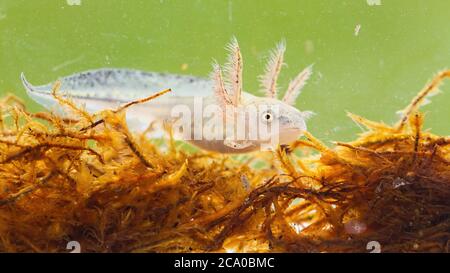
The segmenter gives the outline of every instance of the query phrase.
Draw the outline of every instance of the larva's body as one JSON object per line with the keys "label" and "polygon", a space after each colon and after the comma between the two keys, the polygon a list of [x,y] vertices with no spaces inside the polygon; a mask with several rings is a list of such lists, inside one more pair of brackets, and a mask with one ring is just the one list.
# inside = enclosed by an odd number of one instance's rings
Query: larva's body
{"label": "larva's body", "polygon": [[[178,134],[179,138],[186,140],[204,149],[226,153],[239,153],[252,151],[258,149],[268,139],[251,138],[237,139],[235,134],[231,137],[223,124],[216,126],[223,129],[215,139],[194,135],[194,130],[207,132],[207,124],[225,121],[225,118],[217,119],[203,115],[197,116],[196,111],[201,113],[210,106],[217,106],[217,112],[226,113],[225,108],[229,107],[248,114],[251,109],[259,109],[263,106],[267,106],[271,109],[275,107],[280,110],[276,114],[271,112],[258,113],[258,118],[270,125],[275,121],[279,122],[279,129],[275,132],[279,144],[286,144],[296,139],[306,129],[305,120],[308,116],[308,112],[301,112],[290,105],[275,98],[276,89],[269,90],[265,93],[273,93],[271,97],[258,97],[242,91],[240,78],[232,80],[232,75],[240,75],[242,67],[242,62],[236,41],[231,44],[231,54],[238,54],[239,60],[231,60],[230,66],[235,66],[227,69],[230,79],[235,85],[227,83],[222,79],[220,67],[216,64],[212,79],[206,78],[149,72],[125,69],[101,69],[88,71],[61,78],[60,94],[71,98],[75,104],[84,106],[88,112],[93,113],[106,109],[115,109],[125,103],[148,96],[159,91],[169,88],[173,91],[154,100],[141,104],[136,105],[127,109],[127,122],[130,129],[139,131],[146,129],[152,121],[165,121],[174,122],[174,109],[181,106],[191,112],[191,132]],[[40,86],[34,86],[29,83],[22,73],[22,81],[30,97],[37,102],[47,108],[62,112],[61,107],[51,94],[53,83]],[[305,76],[287,95],[291,101],[296,97],[310,73],[309,67],[298,76]],[[279,68],[277,72],[269,71],[273,80],[267,88],[277,88],[273,84],[278,76]],[[256,129],[250,128],[254,122],[244,127],[247,135]],[[231,126],[238,127],[237,122]],[[276,62],[273,55],[271,61]]]}

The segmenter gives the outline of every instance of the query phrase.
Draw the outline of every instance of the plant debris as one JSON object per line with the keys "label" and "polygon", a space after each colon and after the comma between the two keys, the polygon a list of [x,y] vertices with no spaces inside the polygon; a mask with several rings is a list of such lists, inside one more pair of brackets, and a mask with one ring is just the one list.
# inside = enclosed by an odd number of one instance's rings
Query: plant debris
{"label": "plant debris", "polygon": [[394,126],[367,120],[349,112],[349,118],[369,129],[354,141],[347,143],[337,142],[335,148],[329,148],[309,133],[288,147],[281,147],[273,152],[255,152],[240,160],[232,156],[201,151],[188,152],[178,147],[179,143],[169,137],[161,143],[147,138],[144,134],[131,134],[127,128],[123,109],[105,111],[91,115],[57,95],[57,85],[52,95],[73,110],[71,116],[62,118],[50,112],[30,113],[19,99],[9,96],[0,100],[0,252],[67,252],[67,242],[78,241],[83,252],[367,252],[368,243],[374,241],[380,244],[382,252],[450,252],[450,138],[434,135],[422,129],[424,116],[419,111],[420,104],[436,90],[442,79],[450,76],[450,71],[444,71],[425,87],[404,111],[400,121]]}

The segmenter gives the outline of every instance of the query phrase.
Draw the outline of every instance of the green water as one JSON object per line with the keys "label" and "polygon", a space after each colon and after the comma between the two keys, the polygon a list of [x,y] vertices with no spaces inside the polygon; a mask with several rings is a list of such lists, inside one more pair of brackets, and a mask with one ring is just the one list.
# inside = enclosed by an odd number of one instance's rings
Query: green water
{"label": "green water", "polygon": [[[290,1],[261,0],[221,1],[180,0],[176,1],[112,0],[81,0],[81,5],[71,6],[64,0],[0,0],[0,95],[12,92],[25,99],[33,111],[42,109],[27,98],[19,79],[20,72],[24,71],[32,83],[43,84],[65,75],[88,69],[104,67],[124,67],[155,71],[197,75],[206,75],[210,72],[212,57],[223,63],[225,56],[224,46],[234,34],[238,38],[244,57],[244,89],[255,93],[258,89],[257,75],[262,72],[267,51],[282,38],[286,38],[287,46],[286,62],[290,65],[285,67],[280,80],[284,88],[297,71],[314,62],[315,73],[296,103],[301,110],[311,110],[318,114],[308,122],[310,131],[323,140],[350,140],[361,129],[346,117],[347,110],[374,120],[392,123],[397,119],[395,112],[404,107],[424,84],[438,71],[450,66],[450,0],[381,0],[381,6],[370,6],[366,0]],[[433,98],[433,102],[423,108],[426,112],[426,127],[438,134],[450,135],[450,86],[442,87],[443,93]],[[355,35],[356,25],[360,25],[359,35]]]}

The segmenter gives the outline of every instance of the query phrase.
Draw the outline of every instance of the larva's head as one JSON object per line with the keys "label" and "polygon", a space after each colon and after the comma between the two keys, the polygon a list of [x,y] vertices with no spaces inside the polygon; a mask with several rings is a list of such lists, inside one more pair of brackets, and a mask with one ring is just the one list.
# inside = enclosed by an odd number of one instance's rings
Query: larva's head
{"label": "larva's head", "polygon": [[258,123],[267,126],[271,139],[278,139],[278,144],[287,144],[291,143],[297,139],[307,130],[306,121],[313,113],[308,111],[302,112],[291,105],[277,99],[267,98],[255,98],[254,102],[251,104],[254,109],[258,109],[257,115]]}
{"label": "larva's head", "polygon": [[[271,51],[269,60],[265,68],[265,72],[260,78],[261,87],[266,97],[242,96],[242,70],[243,64],[239,46],[235,38],[234,38],[228,47],[230,54],[228,61],[224,69],[226,76],[222,77],[222,69],[218,64],[214,64],[214,68],[212,76],[215,83],[215,92],[221,105],[244,109],[245,113],[255,111],[249,108],[256,108],[258,123],[268,125],[271,136],[276,138],[278,144],[288,144],[296,140],[306,129],[306,119],[312,115],[312,112],[302,112],[293,106],[301,90],[312,73],[312,66],[307,67],[302,71],[290,82],[283,98],[278,100],[278,89],[277,82],[278,76],[284,63],[285,44],[282,40],[272,52]],[[261,142],[263,139],[258,139],[253,142]]]}

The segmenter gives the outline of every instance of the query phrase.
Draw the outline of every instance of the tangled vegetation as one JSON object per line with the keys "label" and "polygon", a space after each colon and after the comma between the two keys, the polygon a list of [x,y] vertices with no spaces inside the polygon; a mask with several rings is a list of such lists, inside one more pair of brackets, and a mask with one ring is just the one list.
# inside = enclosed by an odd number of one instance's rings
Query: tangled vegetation
{"label": "tangled vegetation", "polygon": [[0,252],[68,252],[66,246],[69,241],[78,241],[83,252],[367,252],[367,243],[374,240],[380,243],[382,252],[450,252],[450,138],[438,136],[422,130],[423,116],[418,109],[426,97],[436,90],[441,80],[450,76],[450,71],[444,71],[422,90],[404,110],[402,118],[393,126],[367,120],[349,112],[349,118],[369,129],[354,141],[347,143],[338,142],[334,148],[327,147],[309,133],[288,147],[281,147],[274,152],[253,153],[239,160],[232,156],[201,151],[189,152],[179,148],[179,144],[169,137],[161,143],[147,138],[146,132],[134,136],[127,128],[123,109],[132,105],[91,115],[58,95],[56,85],[53,95],[72,110],[71,116],[60,117],[48,112],[30,113],[19,99],[11,96],[5,97],[0,101]]}

